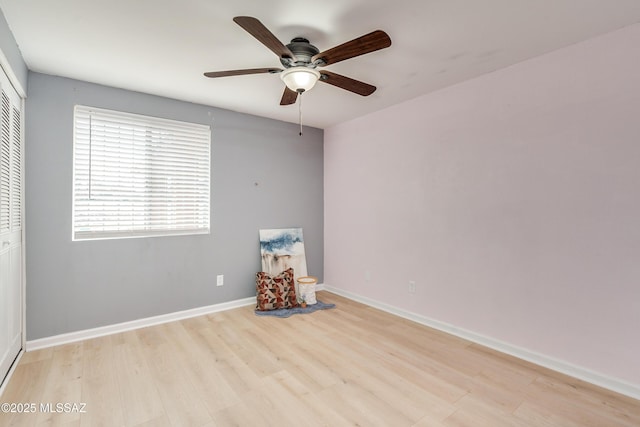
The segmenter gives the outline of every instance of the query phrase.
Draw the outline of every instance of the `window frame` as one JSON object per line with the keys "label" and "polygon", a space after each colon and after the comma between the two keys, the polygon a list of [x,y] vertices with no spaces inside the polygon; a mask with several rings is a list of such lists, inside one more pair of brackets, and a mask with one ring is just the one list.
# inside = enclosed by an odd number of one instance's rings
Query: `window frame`
{"label": "window frame", "polygon": [[[72,213],[71,236],[73,241],[211,234],[211,126],[75,104],[73,116],[73,142]],[[92,182],[100,180],[108,184],[98,192],[99,196],[92,202]],[[95,172],[93,156],[103,160],[103,172]],[[133,175],[129,180],[124,180],[120,173],[129,169]],[[128,149],[132,158],[122,161],[122,152]],[[117,152],[117,160],[109,159],[109,149]],[[131,131],[130,139],[124,136],[125,128]],[[88,212],[95,208],[95,218]],[[128,187],[120,185],[125,181],[132,186]],[[101,147],[102,157],[95,154]],[[171,189],[174,180],[173,187],[179,186],[183,190]],[[130,148],[121,144],[130,144]]]}

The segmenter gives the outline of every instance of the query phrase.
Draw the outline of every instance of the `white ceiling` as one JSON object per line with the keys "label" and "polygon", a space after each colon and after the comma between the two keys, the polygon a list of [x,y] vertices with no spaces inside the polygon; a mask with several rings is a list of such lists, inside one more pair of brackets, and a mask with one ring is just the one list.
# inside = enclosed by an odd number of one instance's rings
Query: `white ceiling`
{"label": "white ceiling", "polygon": [[67,77],[298,123],[298,106],[279,106],[283,85],[278,75],[265,74],[209,79],[202,72],[281,66],[276,56],[231,20],[235,15],[255,16],[286,45],[295,36],[305,36],[322,51],[377,29],[385,30],[394,42],[390,48],[331,65],[326,69],[378,86],[378,91],[366,98],[322,83],[304,95],[303,120],[306,125],[324,128],[563,47],[640,21],[640,0],[252,0],[0,0],[0,6],[30,70]]}

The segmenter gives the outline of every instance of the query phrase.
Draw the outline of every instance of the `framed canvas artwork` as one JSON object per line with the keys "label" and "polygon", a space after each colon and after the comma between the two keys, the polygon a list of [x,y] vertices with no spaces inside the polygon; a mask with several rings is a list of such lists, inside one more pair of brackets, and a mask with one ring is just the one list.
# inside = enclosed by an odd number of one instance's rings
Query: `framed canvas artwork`
{"label": "framed canvas artwork", "polygon": [[262,270],[271,275],[277,275],[289,268],[293,268],[295,284],[297,282],[297,278],[303,276],[307,276],[307,268],[303,237],[302,228],[289,228],[287,229],[265,229],[259,230],[262,266]]}

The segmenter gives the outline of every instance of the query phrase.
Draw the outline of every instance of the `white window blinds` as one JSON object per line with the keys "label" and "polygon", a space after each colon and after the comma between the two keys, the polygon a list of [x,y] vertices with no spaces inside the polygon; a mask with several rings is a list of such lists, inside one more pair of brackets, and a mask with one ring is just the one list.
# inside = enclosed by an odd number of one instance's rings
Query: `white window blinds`
{"label": "white window blinds", "polygon": [[209,126],[143,116],[76,105],[74,115],[73,236],[73,240],[209,233],[210,223],[210,156],[211,134]]}

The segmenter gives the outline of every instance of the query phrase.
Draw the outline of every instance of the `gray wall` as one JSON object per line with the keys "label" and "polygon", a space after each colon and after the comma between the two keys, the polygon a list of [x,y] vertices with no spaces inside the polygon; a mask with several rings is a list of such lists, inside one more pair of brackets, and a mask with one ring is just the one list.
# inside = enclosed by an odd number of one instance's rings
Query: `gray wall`
{"label": "gray wall", "polygon": [[[35,339],[249,297],[255,295],[254,274],[261,269],[258,230],[263,228],[303,227],[309,274],[323,277],[323,130],[308,127],[300,138],[296,125],[199,105],[30,72],[26,116],[26,186],[27,340]],[[212,233],[206,235],[71,242],[72,180],[72,134],[73,106],[79,104],[212,125]],[[216,274],[225,274],[225,286],[216,287]]]}
{"label": "gray wall", "polygon": [[0,49],[6,58],[12,71],[17,79],[23,90],[27,89],[28,70],[17,44],[4,16],[3,12],[0,9]]}

